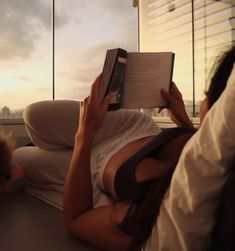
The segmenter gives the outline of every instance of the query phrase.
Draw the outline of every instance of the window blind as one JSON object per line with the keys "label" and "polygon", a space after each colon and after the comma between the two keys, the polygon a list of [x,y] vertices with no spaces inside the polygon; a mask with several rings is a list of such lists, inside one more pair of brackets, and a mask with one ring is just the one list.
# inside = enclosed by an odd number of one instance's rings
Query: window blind
{"label": "window blind", "polygon": [[[194,107],[201,98],[208,78],[212,63],[218,53],[225,48],[235,42],[235,6],[234,1],[193,0],[139,0],[139,51],[171,51],[175,52],[175,56],[174,78],[188,103],[195,101]],[[195,87],[194,92],[193,83]]]}

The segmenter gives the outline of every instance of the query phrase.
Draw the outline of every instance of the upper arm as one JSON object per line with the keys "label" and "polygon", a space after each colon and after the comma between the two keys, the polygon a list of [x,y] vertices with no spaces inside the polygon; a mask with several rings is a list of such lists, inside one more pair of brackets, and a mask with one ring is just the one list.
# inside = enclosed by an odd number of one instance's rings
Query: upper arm
{"label": "upper arm", "polygon": [[127,206],[122,204],[117,204],[117,206],[112,206],[114,205],[100,207],[90,210],[84,213],[69,223],[68,229],[71,234],[81,239],[102,250],[113,251],[123,251],[128,250],[133,237],[132,235],[129,235],[121,231],[117,228],[117,224],[121,222],[126,214]]}

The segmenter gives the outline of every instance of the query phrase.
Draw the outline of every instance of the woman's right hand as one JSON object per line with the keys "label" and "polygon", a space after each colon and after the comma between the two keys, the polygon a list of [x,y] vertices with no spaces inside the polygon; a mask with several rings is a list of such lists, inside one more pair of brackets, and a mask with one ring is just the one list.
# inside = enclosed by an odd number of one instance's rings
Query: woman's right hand
{"label": "woman's right hand", "polygon": [[99,94],[99,88],[101,80],[101,75],[99,75],[94,82],[92,86],[90,95],[86,98],[80,104],[80,111],[79,126],[76,137],[77,137],[82,134],[82,135],[86,137],[86,141],[90,139],[92,141],[96,134],[98,130],[99,130],[103,123],[108,110],[109,103],[111,99],[117,93],[111,93],[107,95],[102,103],[100,103]]}
{"label": "woman's right hand", "polygon": [[161,94],[166,101],[168,102],[168,106],[167,108],[169,116],[173,122],[175,122],[178,127],[181,127],[194,128],[192,121],[190,119],[187,114],[182,96],[181,92],[179,90],[175,84],[176,83],[172,82],[171,91],[172,92],[167,92],[166,90],[162,89],[161,90]]}

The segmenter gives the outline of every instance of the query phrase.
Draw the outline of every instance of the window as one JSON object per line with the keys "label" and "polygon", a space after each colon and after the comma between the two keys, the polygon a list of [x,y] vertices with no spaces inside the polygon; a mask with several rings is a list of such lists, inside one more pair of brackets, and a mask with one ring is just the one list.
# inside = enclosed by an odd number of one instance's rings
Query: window
{"label": "window", "polygon": [[48,99],[82,99],[88,95],[91,84],[96,76],[101,72],[107,48],[122,47],[130,51],[137,51],[137,39],[138,21],[137,8],[133,8],[131,0],[106,0],[94,1],[72,0],[32,0],[28,1],[22,0],[0,0],[0,67],[0,118],[6,118],[21,117],[23,108],[28,104],[39,100]]}
{"label": "window", "polygon": [[33,0],[29,1],[19,0],[1,0],[0,3],[0,86],[0,118],[18,118],[22,116],[22,109],[28,104],[35,101],[43,99],[50,99],[52,90],[51,85],[51,5],[48,0]]}
{"label": "window", "polygon": [[[39,100],[48,99],[82,99],[89,93],[90,85],[96,76],[101,72],[104,59],[107,48],[122,47],[130,51],[137,51],[137,42],[140,51],[172,51],[176,53],[174,73],[174,79],[182,93],[190,116],[198,114],[199,103],[203,96],[203,92],[207,83],[212,63],[216,55],[228,45],[235,41],[235,11],[233,1],[197,0],[139,0],[139,33],[138,28],[137,8],[133,8],[132,3],[136,5],[138,1],[114,0],[86,1],[78,0],[32,0],[28,1],[22,0],[0,0],[0,91],[0,118],[16,118],[21,117],[23,108],[28,104]],[[155,116],[157,112],[151,110],[151,114]],[[53,18],[56,25],[52,27]]]}
{"label": "window", "polygon": [[[198,1],[186,0],[139,0],[139,22],[140,30],[139,39],[140,43],[139,47],[140,51],[171,51],[175,52],[175,59],[174,74],[173,78],[183,95],[189,116],[197,116],[199,108],[200,101],[203,97],[203,93],[208,81],[210,70],[216,56],[220,51],[225,49],[235,41],[235,11],[233,1],[196,0]],[[153,117],[158,115],[155,110],[150,110]],[[161,116],[167,115],[162,112]]]}
{"label": "window", "polygon": [[137,51],[137,32],[138,22],[137,9],[133,8],[131,1],[122,0],[82,1],[78,1],[56,0],[55,10],[56,14],[61,19],[56,19],[55,52],[56,58],[55,63],[56,80],[55,82],[56,88],[55,99],[82,99],[88,95],[90,90],[90,86],[94,80],[100,73],[102,69],[107,49],[111,48],[122,47],[131,51]]}

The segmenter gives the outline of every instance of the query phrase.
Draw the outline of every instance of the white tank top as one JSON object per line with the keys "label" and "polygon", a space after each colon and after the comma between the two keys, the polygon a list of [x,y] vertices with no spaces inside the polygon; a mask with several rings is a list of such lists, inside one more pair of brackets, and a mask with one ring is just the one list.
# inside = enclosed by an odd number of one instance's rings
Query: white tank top
{"label": "white tank top", "polygon": [[104,123],[102,127],[98,133],[94,141],[91,153],[91,160],[90,164],[91,170],[91,176],[93,187],[93,195],[94,207],[110,204],[112,202],[105,192],[103,181],[103,175],[105,167],[109,160],[112,156],[126,145],[131,142],[145,137],[157,135],[160,131],[160,129],[156,123],[154,122],[152,118],[146,115],[141,112],[134,110],[124,110],[123,109],[113,112],[109,112],[106,117]]}

